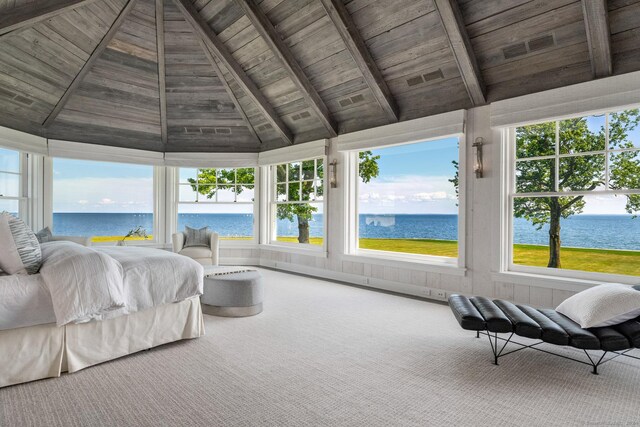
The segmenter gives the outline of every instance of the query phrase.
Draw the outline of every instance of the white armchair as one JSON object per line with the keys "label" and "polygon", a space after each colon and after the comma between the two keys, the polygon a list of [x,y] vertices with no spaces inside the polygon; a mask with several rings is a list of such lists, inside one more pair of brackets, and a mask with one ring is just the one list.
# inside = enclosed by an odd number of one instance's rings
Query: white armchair
{"label": "white armchair", "polygon": [[185,237],[183,233],[179,232],[172,235],[173,252],[192,258],[203,265],[212,265],[217,266],[219,263],[219,237],[218,233],[212,232],[210,238],[209,247],[201,246],[184,247],[185,241]]}

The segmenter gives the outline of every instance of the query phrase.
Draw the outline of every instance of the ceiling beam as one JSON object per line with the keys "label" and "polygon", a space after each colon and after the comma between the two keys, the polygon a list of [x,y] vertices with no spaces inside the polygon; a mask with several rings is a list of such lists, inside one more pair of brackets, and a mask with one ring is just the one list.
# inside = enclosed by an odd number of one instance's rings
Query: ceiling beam
{"label": "ceiling beam", "polygon": [[235,106],[236,109],[241,116],[250,132],[259,144],[262,143],[253,126],[250,122],[238,100],[225,78],[212,53],[200,38],[199,42],[203,50],[215,73],[220,80],[225,90]]}
{"label": "ceiling beam", "polygon": [[456,0],[434,0],[434,5],[442,23],[443,27],[463,81],[470,98],[474,106],[486,104],[485,85],[465,27],[462,15]]}
{"label": "ceiling beam", "polygon": [[164,15],[164,0],[155,0],[156,35],[157,51],[157,58],[160,110],[161,135],[162,141],[166,148],[168,140],[167,109],[166,90],[166,76],[165,53]]}
{"label": "ceiling beam", "polygon": [[294,143],[294,136],[279,116],[274,108],[260,91],[256,84],[248,77],[238,62],[233,57],[224,44],[217,36],[209,26],[207,22],[201,17],[193,4],[190,0],[174,0],[174,2],[185,18],[205,44],[225,67],[247,95],[253,101],[264,116],[285,141],[290,144]]}
{"label": "ceiling beam", "polygon": [[97,60],[104,51],[117,32],[119,28],[135,5],[137,0],[129,0],[100,42],[96,47],[87,61],[71,83],[52,111],[43,124],[46,129],[53,123],[72,95],[81,83],[93,66]]}
{"label": "ceiling beam", "polygon": [[391,122],[397,122],[399,119],[399,109],[386,82],[371,55],[365,43],[342,0],[321,0],[323,6],[328,16],[335,26],[364,77],[366,82],[372,91],[376,99]]}
{"label": "ceiling beam", "polygon": [[42,1],[33,2],[4,11],[0,15],[0,36],[25,27],[33,25],[44,20],[49,19],[57,15],[76,8],[84,6],[97,0],[46,0]]}
{"label": "ceiling beam", "polygon": [[237,0],[237,2],[243,9],[248,18],[274,54],[281,62],[290,77],[297,86],[302,94],[307,104],[315,113],[326,129],[330,137],[336,137],[338,133],[337,125],[331,117],[328,109],[323,101],[301,68],[290,49],[277,32],[267,16],[255,2],[255,0]]}
{"label": "ceiling beam", "polygon": [[593,74],[595,78],[606,77],[611,75],[613,71],[611,48],[609,20],[606,0],[582,0],[583,12],[589,51]]}

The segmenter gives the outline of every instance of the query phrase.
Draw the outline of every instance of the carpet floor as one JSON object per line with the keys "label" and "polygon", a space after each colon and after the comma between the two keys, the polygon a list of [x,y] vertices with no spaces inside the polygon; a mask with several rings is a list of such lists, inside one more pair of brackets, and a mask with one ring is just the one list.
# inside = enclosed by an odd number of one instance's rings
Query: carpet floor
{"label": "carpet floor", "polygon": [[448,425],[640,425],[640,361],[617,359],[602,367],[600,376],[591,375],[587,366],[527,349],[505,358],[499,366],[492,366],[488,341],[475,339],[474,334],[460,329],[447,306],[263,269],[266,287],[265,311],[257,316],[237,319],[205,316],[206,337],[170,344],[57,378],[0,389],[0,426],[260,426],[403,426]]}

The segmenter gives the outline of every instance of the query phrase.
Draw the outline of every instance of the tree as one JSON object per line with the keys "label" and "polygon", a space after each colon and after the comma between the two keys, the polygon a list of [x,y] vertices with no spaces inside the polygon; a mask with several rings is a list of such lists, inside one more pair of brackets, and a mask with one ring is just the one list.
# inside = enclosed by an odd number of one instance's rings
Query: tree
{"label": "tree", "polygon": [[[245,189],[254,184],[254,170],[250,168],[237,169],[237,175],[234,169],[200,169],[196,179],[188,179],[193,189],[210,199],[214,197],[218,189],[228,189],[239,194]],[[313,179],[316,166],[314,161],[302,161],[299,170],[289,169],[288,185],[276,185],[277,193],[279,197],[295,194],[299,196],[301,202],[312,202],[315,195],[322,196],[324,192],[322,181],[316,184],[314,193],[314,183],[308,179]],[[297,221],[298,227],[298,243],[309,243],[310,235],[310,223],[317,208],[310,203],[289,203],[277,205],[276,215],[279,220]],[[373,178],[377,177],[379,173],[378,161],[381,156],[374,156],[371,151],[364,151],[359,153],[359,175],[363,182],[367,183]],[[279,165],[277,171],[278,181],[284,181],[287,171],[285,165]],[[318,161],[316,175],[321,181],[324,177],[324,163]],[[298,201],[290,197],[288,201]]]}
{"label": "tree", "polygon": [[[556,166],[559,191],[591,191],[605,185],[605,156],[600,154],[562,157],[558,166],[553,159],[533,160],[527,161],[526,158],[554,155],[556,147],[556,121],[516,128],[516,155],[519,160],[516,165],[516,193],[540,193],[556,191]],[[545,224],[549,224],[549,253],[548,268],[561,268],[561,220],[583,212],[585,204],[584,195],[570,196],[556,197],[518,197],[514,199],[514,217],[525,218],[540,230]],[[606,142],[605,127],[595,130],[589,130],[587,118],[582,117],[560,121],[558,126],[559,138],[559,150],[561,154],[582,153],[604,150]],[[637,152],[629,151],[611,155],[609,166],[610,172],[609,186],[613,189],[636,188],[640,187],[640,157]],[[633,143],[628,140],[628,134],[639,124],[640,116],[639,110],[629,110],[609,115],[610,141],[610,148],[633,148]],[[627,195],[626,210],[630,213],[637,211],[640,206],[640,197],[636,195]]]}

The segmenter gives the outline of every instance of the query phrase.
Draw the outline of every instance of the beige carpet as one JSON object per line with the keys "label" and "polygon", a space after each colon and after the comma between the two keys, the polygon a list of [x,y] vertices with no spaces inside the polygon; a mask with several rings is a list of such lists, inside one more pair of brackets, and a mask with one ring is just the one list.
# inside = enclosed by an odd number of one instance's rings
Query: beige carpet
{"label": "beige carpet", "polygon": [[487,342],[459,329],[447,306],[266,270],[266,311],[252,318],[232,319],[206,316],[207,337],[196,340],[172,344],[58,378],[0,389],[0,426],[115,426],[124,425],[171,426],[185,425],[230,426],[387,426],[464,425],[640,425],[640,362],[622,360],[603,366],[601,376],[590,375],[588,367],[533,351],[523,351],[504,359],[500,367],[492,366]]}

